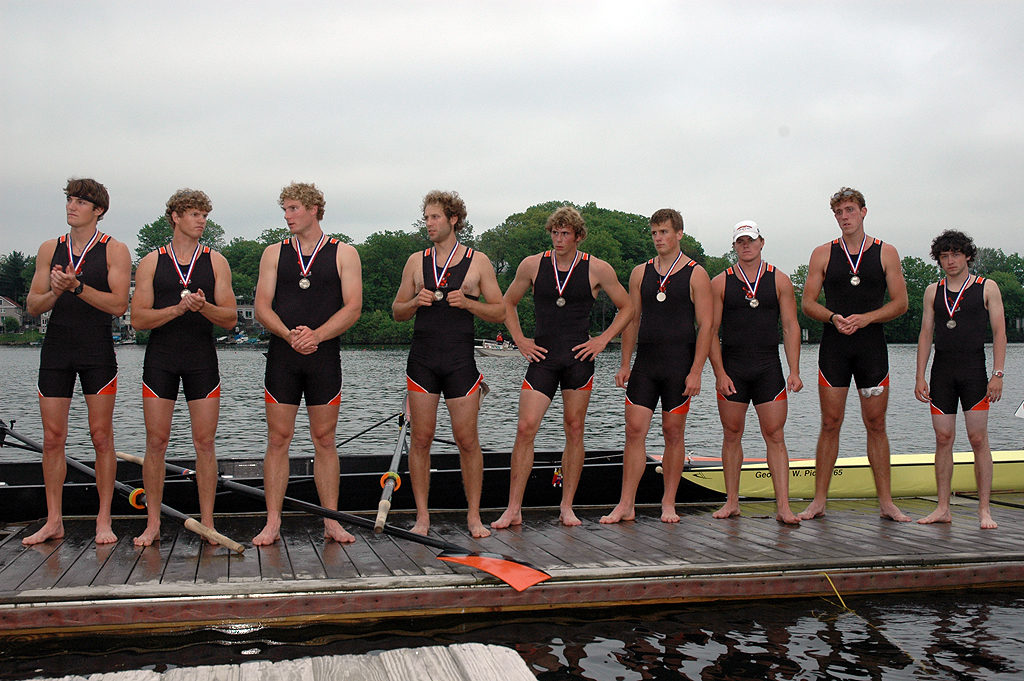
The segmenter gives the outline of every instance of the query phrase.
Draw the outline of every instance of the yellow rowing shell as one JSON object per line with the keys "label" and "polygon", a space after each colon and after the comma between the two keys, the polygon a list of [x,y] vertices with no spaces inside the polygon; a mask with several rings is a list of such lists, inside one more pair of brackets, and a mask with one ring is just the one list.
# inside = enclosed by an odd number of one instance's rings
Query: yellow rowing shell
{"label": "yellow rowing shell", "polygon": [[[891,457],[892,496],[896,497],[931,496],[936,494],[934,454],[898,454]],[[838,458],[829,488],[829,498],[868,498],[876,496],[873,476],[866,456]],[[1024,450],[993,452],[994,472],[993,491],[1024,491]],[[750,498],[774,498],[775,494],[767,463],[745,464],[741,470],[739,496]],[[789,481],[789,498],[810,498],[814,497],[815,463],[813,459],[790,460]],[[956,452],[954,456],[952,487],[953,492],[976,492],[976,484],[973,468],[973,452]],[[683,478],[698,485],[724,494],[726,489],[721,465],[686,469],[682,474]]]}

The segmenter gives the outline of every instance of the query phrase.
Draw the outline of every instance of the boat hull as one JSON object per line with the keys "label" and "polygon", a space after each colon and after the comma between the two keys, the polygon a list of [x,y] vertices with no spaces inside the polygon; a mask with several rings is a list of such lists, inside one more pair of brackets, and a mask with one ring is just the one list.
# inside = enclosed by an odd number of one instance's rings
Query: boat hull
{"label": "boat hull", "polygon": [[[891,475],[892,497],[933,496],[937,493],[934,464],[934,454],[907,454],[891,456]],[[877,496],[871,468],[866,457],[845,457],[838,459],[829,488],[829,498],[865,498]],[[993,452],[994,472],[993,491],[1024,491],[1024,450]],[[766,463],[743,465],[740,478],[740,497],[770,499],[775,497],[771,474]],[[789,477],[789,495],[791,499],[813,497],[816,477],[814,460],[790,460]],[[973,467],[973,452],[955,452],[952,491],[968,493],[977,491]],[[697,466],[682,472],[684,480],[722,494],[726,493],[722,466]]]}
{"label": "boat hull", "polygon": [[[41,465],[37,462],[0,462],[0,521],[15,522],[45,517],[46,509]],[[340,510],[351,512],[375,512],[381,495],[380,477],[389,469],[391,455],[347,455],[341,457]],[[611,505],[618,501],[621,487],[622,457],[619,451],[588,451],[575,501],[577,505]],[[431,455],[430,507],[439,510],[466,507],[458,453],[440,453]],[[525,507],[556,507],[561,500],[560,469],[561,451],[539,451],[523,497]],[[484,455],[485,465],[481,507],[489,509],[503,509],[508,502],[510,453],[489,453]],[[63,494],[64,515],[94,515],[98,507],[94,481],[69,468]],[[287,495],[317,503],[312,457],[292,457]],[[185,513],[199,513],[195,482],[190,479],[169,475],[165,483],[163,502]],[[263,463],[261,459],[219,459],[219,472],[242,484],[263,487]],[[215,506],[217,513],[264,512],[263,501],[230,492],[218,492]],[[656,472],[657,463],[652,460],[645,471],[637,494],[637,503],[659,503],[663,490],[661,476]],[[392,509],[415,509],[408,473],[407,457],[403,456],[399,468],[402,484],[392,495]],[[680,502],[714,500],[721,496],[711,491],[683,482],[677,497]],[[136,464],[118,461],[118,479],[130,485],[142,487],[141,468]],[[119,495],[115,495],[112,506],[115,514],[139,514]],[[188,468],[195,467],[191,459],[168,459],[173,463]]]}

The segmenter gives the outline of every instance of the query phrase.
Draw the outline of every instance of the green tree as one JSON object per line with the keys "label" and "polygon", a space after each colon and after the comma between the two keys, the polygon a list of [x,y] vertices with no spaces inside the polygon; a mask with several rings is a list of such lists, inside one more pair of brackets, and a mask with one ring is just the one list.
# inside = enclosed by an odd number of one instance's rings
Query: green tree
{"label": "green tree", "polygon": [[998,285],[1003,303],[1008,339],[1016,341],[1024,340],[1024,335],[1018,327],[1017,320],[1024,318],[1024,288],[1012,273],[1002,271],[990,272],[987,276]]}
{"label": "green tree", "polygon": [[244,303],[253,303],[255,288],[258,278],[260,261],[264,247],[260,242],[236,237],[224,247],[222,251],[232,270],[232,287],[236,296]]}
{"label": "green tree", "polygon": [[290,237],[290,232],[287,227],[282,227],[278,228],[267,228],[262,231],[257,241],[264,246],[267,246],[274,243],[282,241]]}
{"label": "green tree", "polygon": [[[142,227],[137,234],[138,246],[135,250],[136,255],[140,259],[150,252],[169,243],[173,235],[173,227],[166,216],[161,216],[157,220]],[[225,234],[224,229],[212,220],[208,220],[200,241],[203,244],[219,251],[223,251]]]}
{"label": "green tree", "polygon": [[929,263],[918,257],[907,256],[900,260],[908,292],[908,310],[903,315],[886,323],[885,330],[887,340],[891,342],[910,343],[916,342],[920,332],[920,327],[923,311],[923,297],[926,288],[942,276],[941,270],[933,264]]}
{"label": "green tree", "polygon": [[400,284],[404,266],[410,254],[428,246],[430,241],[425,241],[416,234],[411,232],[385,230],[371,234],[363,243],[356,246],[361,262],[363,285],[363,307],[364,315],[371,311],[383,311],[390,315],[391,305]]}
{"label": "green tree", "polygon": [[14,251],[7,255],[0,257],[0,294],[24,306],[24,303],[28,288],[23,275],[27,265],[27,257],[19,251]]}
{"label": "green tree", "polygon": [[713,278],[718,274],[724,271],[738,260],[734,249],[724,253],[720,256],[708,256],[705,261],[704,266],[708,273],[709,277]]}
{"label": "green tree", "polygon": [[21,325],[16,317],[10,316],[8,317],[4,317],[3,321],[4,331],[7,333],[15,333],[19,330]]}

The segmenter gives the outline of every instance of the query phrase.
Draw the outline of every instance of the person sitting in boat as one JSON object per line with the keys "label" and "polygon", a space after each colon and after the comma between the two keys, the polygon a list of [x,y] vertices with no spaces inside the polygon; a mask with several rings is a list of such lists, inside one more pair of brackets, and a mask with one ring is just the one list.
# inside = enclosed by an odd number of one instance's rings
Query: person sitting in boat
{"label": "person sitting in boat", "polygon": [[[594,358],[626,327],[633,315],[633,305],[610,264],[578,250],[578,245],[586,236],[586,225],[580,213],[572,206],[561,206],[547,219],[546,226],[552,241],[552,250],[526,257],[519,265],[514,279],[505,293],[506,325],[521,354],[530,361],[520,395],[517,431],[511,459],[509,506],[491,526],[499,529],[522,523],[521,505],[534,458],[534,441],[542,419],[557,390],[561,387],[564,412],[565,442],[562,464],[562,498],[560,506],[560,523],[571,526],[581,524],[573,509],[573,501],[584,463],[583,435],[585,418],[593,382]],[[598,337],[589,337],[590,312],[599,290],[604,290],[618,310],[610,325]],[[520,324],[516,306],[531,288],[534,296],[535,322],[534,338],[526,337]]]}
{"label": "person sitting in boat", "polygon": [[116,469],[113,435],[113,414],[117,382],[117,366],[111,331],[112,317],[123,315],[128,307],[131,263],[126,245],[99,231],[97,225],[109,209],[109,193],[97,180],[71,178],[65,187],[68,233],[60,238],[47,240],[40,246],[26,304],[28,314],[36,316],[52,311],[40,354],[38,392],[43,432],[43,471],[48,516],[43,527],[21,541],[27,546],[63,537],[62,495],[66,472],[65,445],[68,433],[68,418],[76,375],[80,381],[88,412],[90,434],[96,454],[95,467],[99,506],[96,522],[96,544],[116,543],[117,539],[111,524],[111,507]]}
{"label": "person sitting in boat", "polygon": [[[843,187],[830,198],[830,207],[841,232],[840,237],[815,249],[811,256],[802,297],[802,309],[807,316],[824,324],[819,353],[819,395],[821,425],[816,452],[815,497],[798,516],[802,521],[824,516],[832,474],[839,451],[839,440],[851,379],[856,379],[862,416],[866,428],[867,454],[871,466],[882,517],[902,522],[911,521],[892,501],[891,489],[890,450],[885,421],[888,402],[889,369],[887,347],[882,324],[905,313],[908,306],[907,291],[898,251],[891,245],[865,235],[864,224],[867,209],[863,194],[859,190]],[[817,301],[823,289],[825,294],[825,305]]]}
{"label": "person sitting in boat", "polygon": [[[290,472],[289,451],[300,402],[304,396],[315,451],[314,478],[321,506],[336,511],[338,507],[340,471],[335,435],[340,408],[342,381],[339,337],[360,318],[362,303],[361,263],[356,248],[327,236],[321,228],[325,204],[324,195],[313,183],[292,183],[283,189],[278,201],[292,237],[267,247],[262,254],[254,304],[254,316],[272,335],[268,349],[265,376],[265,402],[268,436],[264,468],[267,515],[266,527],[253,539],[253,545],[271,545],[279,538],[283,504]],[[332,519],[324,519],[324,537],[342,543],[354,542],[356,538]]]}
{"label": "person sitting in boat", "polygon": [[406,372],[411,431],[409,467],[417,513],[412,532],[426,536],[430,526],[429,507],[430,448],[435,434],[438,404],[442,393],[450,416],[454,440],[459,448],[464,490],[467,501],[467,525],[473,537],[487,537],[490,533],[480,517],[483,471],[483,460],[477,425],[483,379],[475,364],[474,333],[474,315],[487,322],[502,323],[506,314],[494,268],[485,254],[458,242],[458,232],[466,225],[466,204],[456,192],[431,191],[422,201],[423,218],[433,247],[411,254],[404,268],[401,282],[392,306],[394,320],[403,321],[415,317],[413,340],[410,348]]}
{"label": "person sitting in boat", "polygon": [[133,542],[140,546],[148,546],[159,539],[166,452],[170,437],[174,407],[181,384],[187,402],[196,457],[196,475],[202,525],[212,528],[218,475],[214,441],[219,417],[220,377],[212,327],[232,328],[237,322],[236,302],[232,288],[230,268],[225,256],[200,243],[212,205],[208,195],[199,190],[180,189],[166,202],[166,215],[173,228],[171,242],[143,256],[136,270],[136,286],[131,305],[131,323],[136,330],[151,330],[143,365],[143,411],[147,435],[143,479],[147,497],[147,527]]}
{"label": "person sitting in boat", "polygon": [[[934,512],[917,521],[922,524],[951,522],[950,502],[957,403],[962,407],[968,438],[973,451],[978,500],[978,513],[982,530],[998,527],[991,514],[990,499],[993,477],[993,463],[987,430],[989,405],[1001,399],[1007,343],[1004,310],[999,287],[993,280],[970,274],[969,268],[977,252],[972,239],[961,231],[946,230],[932,241],[931,254],[945,274],[945,278],[926,287],[918,347],[915,395],[918,400],[929,403],[936,437],[935,464],[938,504]],[[985,354],[986,321],[992,329],[994,370],[990,378],[987,373]],[[924,379],[933,341],[935,352],[929,382]]]}
{"label": "person sitting in boat", "polygon": [[[788,275],[762,259],[764,240],[757,223],[743,220],[733,227],[733,247],[737,255],[737,262],[712,280],[714,310],[710,359],[715,372],[718,410],[723,429],[722,462],[727,492],[726,502],[712,517],[722,519],[740,515],[739,498],[740,471],[743,463],[742,441],[748,404],[753,403],[766,445],[766,457],[775,493],[778,522],[799,525],[799,520],[790,508],[788,496],[789,458],[784,438],[784,430],[788,409],[787,393],[801,391],[803,384],[799,376],[800,336],[794,288]],[[784,378],[778,350],[778,331],[780,319],[789,374]]]}
{"label": "person sitting in boat", "polygon": [[[650,218],[651,234],[657,256],[635,267],[630,275],[629,294],[636,313],[623,332],[620,367],[615,377],[616,386],[626,388],[625,412],[626,440],[623,455],[623,476],[620,500],[612,512],[600,519],[603,524],[635,519],[635,497],[646,463],[646,440],[655,408],[660,400],[662,409],[662,429],[665,445],[662,463],[664,490],[661,506],[661,522],[677,523],[676,498],[685,459],[685,424],[692,397],[699,394],[703,368],[709,353],[712,317],[710,280],[704,268],[682,252],[683,218],[675,209],[659,209]],[[638,351],[631,370],[630,363],[634,348]]]}

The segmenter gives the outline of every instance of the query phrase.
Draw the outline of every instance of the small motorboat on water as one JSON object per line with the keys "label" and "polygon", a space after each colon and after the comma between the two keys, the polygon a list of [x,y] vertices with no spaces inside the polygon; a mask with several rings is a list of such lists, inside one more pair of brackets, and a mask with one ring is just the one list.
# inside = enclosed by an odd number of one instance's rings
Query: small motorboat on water
{"label": "small motorboat on water", "polygon": [[[933,453],[895,455],[891,457],[891,475],[892,497],[933,496],[937,493]],[[868,498],[876,495],[872,471],[866,456],[838,458],[829,488],[829,498]],[[992,451],[994,468],[993,491],[1024,491],[1024,450]],[[747,461],[740,470],[740,497],[772,499],[775,495],[771,476],[766,461],[752,463]],[[684,480],[713,491],[725,494],[724,474],[720,461],[716,465],[707,459],[689,462],[682,475]],[[815,459],[801,459],[789,461],[789,498],[810,498],[814,496],[815,474]],[[956,452],[954,456],[952,492],[972,493],[977,491],[973,467],[973,452]]]}
{"label": "small motorboat on water", "polygon": [[514,344],[508,341],[501,341],[483,340],[480,344],[475,347],[477,356],[494,357],[512,357],[521,356],[518,347]]}

